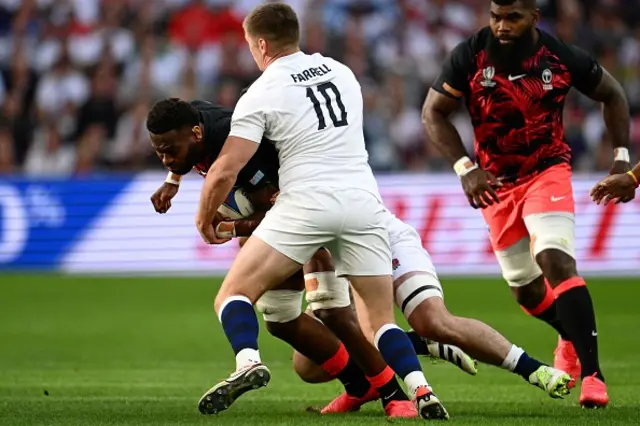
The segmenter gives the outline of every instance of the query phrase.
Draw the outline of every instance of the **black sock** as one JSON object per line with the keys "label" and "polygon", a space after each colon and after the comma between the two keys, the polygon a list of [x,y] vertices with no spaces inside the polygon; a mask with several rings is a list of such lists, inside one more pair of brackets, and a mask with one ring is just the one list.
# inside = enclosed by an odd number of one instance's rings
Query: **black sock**
{"label": "black sock", "polygon": [[547,309],[538,315],[533,316],[545,322],[555,329],[563,340],[570,341],[570,339],[565,331],[559,318],[557,314],[557,301],[554,301]]}
{"label": "black sock", "polygon": [[525,351],[520,357],[513,371],[528,381],[531,374],[538,370],[540,367],[546,365],[535,359],[530,357]]}
{"label": "black sock", "polygon": [[337,375],[337,377],[344,387],[346,392],[351,396],[361,398],[368,392],[371,387],[371,385],[366,377],[364,373],[351,357],[350,357],[348,362],[344,369]]}
{"label": "black sock", "polygon": [[[582,378],[596,374],[599,379],[605,381],[600,369],[598,355],[598,351],[597,332],[593,304],[588,290],[584,284],[565,291],[558,296],[556,300],[558,316],[562,324],[575,348],[582,367]],[[576,277],[571,279],[581,279]]]}
{"label": "black sock", "polygon": [[406,394],[403,390],[395,377],[394,377],[383,385],[377,388],[378,391],[381,397],[381,401],[384,408],[389,402],[394,401],[408,400],[408,396]]}
{"label": "black sock", "polygon": [[423,355],[425,356],[430,355],[426,342],[414,331],[407,331],[406,334],[410,339],[414,347],[415,351],[418,355]]}

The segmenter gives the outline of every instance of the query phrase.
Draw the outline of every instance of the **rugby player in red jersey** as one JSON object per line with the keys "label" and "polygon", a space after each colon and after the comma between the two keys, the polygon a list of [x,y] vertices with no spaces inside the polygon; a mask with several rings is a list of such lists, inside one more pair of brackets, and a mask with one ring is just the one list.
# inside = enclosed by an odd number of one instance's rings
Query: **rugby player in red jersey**
{"label": "rugby player in red jersey", "polygon": [[[580,403],[583,407],[605,407],[609,400],[598,358],[597,330],[593,304],[584,280],[578,273],[575,260],[574,207],[571,179],[570,148],[565,139],[562,118],[564,102],[572,86],[603,106],[604,120],[614,147],[612,173],[624,173],[630,169],[628,153],[629,127],[629,110],[623,89],[586,51],[567,44],[537,28],[539,13],[534,0],[493,0],[490,4],[490,25],[456,47],[446,62],[442,73],[429,92],[423,108],[423,120],[428,137],[451,163],[472,206],[481,209],[489,230],[491,242],[505,279],[523,310],[555,327],[560,336],[554,366],[582,379]],[[472,120],[475,136],[475,163],[470,160],[459,135],[449,119],[463,97]]]}

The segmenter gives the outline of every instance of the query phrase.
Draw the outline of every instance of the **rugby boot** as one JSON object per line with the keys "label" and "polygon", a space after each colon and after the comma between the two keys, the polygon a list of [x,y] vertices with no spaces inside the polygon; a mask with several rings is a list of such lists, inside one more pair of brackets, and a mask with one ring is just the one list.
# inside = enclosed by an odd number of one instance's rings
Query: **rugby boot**
{"label": "rugby boot", "polygon": [[415,405],[411,401],[407,400],[395,400],[387,403],[387,404],[384,408],[386,416],[390,418],[415,418],[419,416],[418,412]]}
{"label": "rugby boot", "polygon": [[546,392],[553,398],[562,398],[570,393],[570,391],[567,384],[571,381],[571,377],[563,371],[547,366],[541,366],[529,376],[529,383],[530,383],[542,389]]}
{"label": "rugby boot", "polygon": [[416,389],[414,399],[414,403],[420,415],[426,420],[448,420],[449,416],[448,412],[440,401],[430,388],[426,386],[421,386]]}
{"label": "rugby boot", "polygon": [[581,366],[577,354],[573,345],[570,341],[566,341],[560,337],[558,339],[558,344],[554,352],[554,361],[553,365],[556,369],[567,372],[571,377],[571,381],[568,386],[570,389],[574,387],[578,378],[581,376]]}
{"label": "rugby boot", "polygon": [[579,399],[580,405],[584,408],[605,408],[609,402],[609,397],[607,391],[606,384],[601,380],[596,377],[596,373],[592,376],[587,376],[582,379],[581,390],[581,394]]}
{"label": "rugby boot", "polygon": [[270,373],[268,369],[264,364],[256,363],[247,366],[237,370],[225,380],[215,385],[204,394],[199,401],[198,405],[199,409],[202,414],[216,414],[229,408],[234,401],[246,392],[266,386],[270,379]]}
{"label": "rugby boot", "polygon": [[366,394],[360,398],[349,395],[345,392],[337,397],[321,410],[321,414],[325,414],[344,413],[358,411],[361,407],[363,405],[369,402],[374,401],[380,398],[380,396],[376,388],[372,386]]}

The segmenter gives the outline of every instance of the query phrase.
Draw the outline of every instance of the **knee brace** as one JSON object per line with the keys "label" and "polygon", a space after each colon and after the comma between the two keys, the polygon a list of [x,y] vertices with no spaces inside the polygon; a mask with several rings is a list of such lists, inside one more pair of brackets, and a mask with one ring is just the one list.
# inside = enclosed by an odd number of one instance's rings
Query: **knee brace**
{"label": "knee brace", "polygon": [[337,277],[333,271],[326,272],[310,273],[305,275],[306,300],[313,311],[324,309],[330,309],[348,307],[351,303],[349,289],[349,283],[346,279]]}
{"label": "knee brace", "polygon": [[529,284],[543,274],[530,251],[529,242],[529,238],[524,238],[506,249],[494,252],[501,268],[503,277],[511,287],[521,287]]}
{"label": "knee brace", "polygon": [[300,290],[269,290],[257,301],[256,306],[257,310],[263,314],[264,320],[268,322],[283,323],[289,322],[298,318],[302,313],[302,299],[304,291]]}
{"label": "knee brace", "polygon": [[533,214],[524,218],[525,222],[531,234],[531,253],[534,258],[541,252],[545,250],[552,249],[560,250],[575,259],[575,249],[574,216],[572,213],[558,212],[551,213]]}
{"label": "knee brace", "polygon": [[394,285],[395,300],[397,305],[402,311],[404,315],[407,319],[422,302],[432,297],[438,297],[443,298],[443,293],[441,285],[437,277],[429,273],[419,273],[408,278],[398,286]]}

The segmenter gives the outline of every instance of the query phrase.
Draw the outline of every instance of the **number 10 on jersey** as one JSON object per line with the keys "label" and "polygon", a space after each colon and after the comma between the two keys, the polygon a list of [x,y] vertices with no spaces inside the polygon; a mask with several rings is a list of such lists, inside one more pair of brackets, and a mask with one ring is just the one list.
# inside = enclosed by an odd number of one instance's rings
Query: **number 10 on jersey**
{"label": "number 10 on jersey", "polygon": [[[347,113],[341,98],[341,95],[337,87],[332,82],[327,82],[316,86],[316,90],[322,95],[325,100],[326,108],[333,123],[334,127],[342,127],[348,125],[347,118]],[[322,130],[326,128],[326,123],[323,111],[320,103],[314,92],[313,88],[309,87],[306,90],[306,97],[310,99],[318,118],[318,130]],[[340,119],[338,119],[335,112],[332,104],[332,100],[328,92],[330,90],[334,93],[336,102],[340,113]]]}

